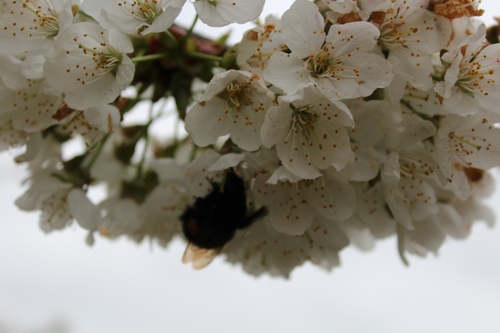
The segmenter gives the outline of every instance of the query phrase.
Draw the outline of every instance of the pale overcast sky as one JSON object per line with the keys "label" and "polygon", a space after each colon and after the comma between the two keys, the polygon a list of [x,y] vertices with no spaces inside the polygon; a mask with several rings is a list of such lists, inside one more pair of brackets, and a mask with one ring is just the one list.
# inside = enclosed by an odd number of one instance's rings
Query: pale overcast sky
{"label": "pale overcast sky", "polygon": [[[425,259],[410,256],[411,266],[406,268],[398,258],[394,237],[379,243],[373,252],[366,253],[350,248],[341,253],[342,265],[330,274],[310,265],[296,269],[289,280],[273,279],[266,276],[256,279],[227,264],[220,257],[203,271],[195,271],[179,262],[185,246],[176,241],[166,250],[148,244],[136,245],[126,240],[110,241],[98,237],[93,248],[85,246],[85,232],[75,226],[67,230],[46,235],[37,227],[38,214],[21,213],[12,203],[23,191],[20,185],[23,175],[22,168],[14,166],[11,153],[2,153],[0,157],[0,199],[2,210],[0,225],[0,333],[125,333],[196,332],[239,333],[250,332],[421,333],[499,333],[500,324],[500,225],[491,230],[481,223],[476,225],[470,238],[465,241],[447,241],[437,257],[431,256]],[[290,6],[291,0],[267,0],[266,11],[280,14]],[[500,2],[496,0],[482,0],[489,24],[496,13],[500,17]],[[490,202],[500,217],[500,188]],[[182,14],[182,20],[188,24],[193,12]]]}

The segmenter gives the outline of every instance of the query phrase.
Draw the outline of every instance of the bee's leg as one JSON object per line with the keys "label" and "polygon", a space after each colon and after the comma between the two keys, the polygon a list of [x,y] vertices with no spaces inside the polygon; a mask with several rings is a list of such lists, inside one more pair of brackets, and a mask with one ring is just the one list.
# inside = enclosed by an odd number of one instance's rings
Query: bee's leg
{"label": "bee's leg", "polygon": [[249,215],[248,215],[236,225],[238,229],[243,229],[249,226],[254,222],[267,214],[267,210],[266,207],[262,207]]}

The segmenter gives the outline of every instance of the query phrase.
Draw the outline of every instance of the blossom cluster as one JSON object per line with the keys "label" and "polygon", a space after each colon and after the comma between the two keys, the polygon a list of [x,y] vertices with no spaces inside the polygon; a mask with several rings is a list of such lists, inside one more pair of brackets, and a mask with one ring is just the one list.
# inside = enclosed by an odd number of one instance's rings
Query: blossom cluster
{"label": "blossom cluster", "polygon": [[[207,265],[219,253],[251,274],[289,275],[293,269],[308,261],[327,270],[339,265],[339,252],[350,245],[370,250],[379,239],[395,236],[400,257],[407,264],[407,253],[423,256],[437,252],[447,238],[466,238],[477,220],[493,224],[492,212],[479,201],[494,188],[488,171],[500,163],[500,43],[476,17],[482,15],[478,0],[296,0],[281,18],[270,16],[245,33],[239,43],[228,49],[223,40],[213,41],[173,24],[187,0],[2,0],[0,8],[0,103],[0,148],[26,147],[15,161],[29,165],[29,189],[15,202],[21,210],[40,210],[40,227],[47,232],[67,227],[74,221],[89,232],[87,242],[92,245],[96,232],[110,239],[126,235],[137,242],[149,237],[165,247],[174,237],[187,237],[189,244],[183,258],[197,268]],[[192,3],[201,22],[216,27],[257,20],[265,0],[197,0]],[[154,138],[152,129],[167,117],[174,100],[177,127],[184,125],[185,134],[156,126],[168,140]],[[93,189],[104,185],[106,196],[99,202],[88,198]],[[127,116],[146,113],[147,122],[127,125]],[[81,142],[85,147],[75,154],[74,147]]]}

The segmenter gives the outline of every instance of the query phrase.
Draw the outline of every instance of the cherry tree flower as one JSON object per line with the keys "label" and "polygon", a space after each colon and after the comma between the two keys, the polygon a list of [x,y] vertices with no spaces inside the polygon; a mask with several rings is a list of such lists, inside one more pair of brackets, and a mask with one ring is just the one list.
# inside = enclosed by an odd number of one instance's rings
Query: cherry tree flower
{"label": "cherry tree flower", "polygon": [[[0,54],[0,70],[2,74],[0,81],[0,102],[1,108],[0,113],[6,114],[10,114],[13,128],[22,131],[29,133],[35,133],[59,122],[53,117],[62,103],[62,94],[55,91],[49,86],[44,77],[38,78],[38,69],[41,74],[42,63],[36,63],[38,59],[30,58],[23,61],[15,57]],[[37,67],[37,69],[32,68],[28,71],[24,70],[28,67]]]}
{"label": "cherry tree flower", "polygon": [[[415,229],[409,229],[400,227],[397,229],[398,243],[398,250],[403,261],[408,264],[405,254],[405,252],[422,256],[426,256],[428,252],[432,252],[436,254],[447,236],[458,239],[469,237],[473,223],[484,221],[490,227],[494,225],[494,221],[493,214],[490,208],[485,206],[476,200],[471,199],[475,196],[471,196],[466,199],[457,200],[451,192],[439,192],[438,212],[414,223]],[[472,190],[477,197],[488,195],[492,178],[487,174],[479,171],[479,175],[474,175],[474,180],[470,179]]]}
{"label": "cherry tree flower", "polygon": [[399,238],[405,237],[399,240],[404,247],[404,251],[421,256],[426,256],[428,252],[437,253],[439,249],[445,241],[446,234],[440,225],[439,212],[438,213],[427,218],[414,223],[415,229],[411,230],[406,229],[402,229],[398,235]]}
{"label": "cherry tree flower", "polygon": [[269,147],[276,145],[278,156],[285,167],[302,178],[313,179],[321,175],[320,170],[333,165],[338,170],[343,169],[353,156],[346,128],[354,125],[351,114],[345,105],[340,102],[331,101],[317,92],[314,87],[309,87],[300,93],[292,96],[279,96],[278,105],[271,108],[266,115],[265,121],[262,127],[261,136],[264,146]]}
{"label": "cherry tree flower", "polygon": [[396,230],[396,221],[387,209],[387,205],[384,192],[384,187],[382,182],[378,182],[373,185],[366,182],[355,182],[353,185],[356,197],[356,209],[352,217],[347,222],[354,220],[368,229],[374,238],[381,239],[388,237],[394,234]]}
{"label": "cherry tree flower", "polygon": [[271,224],[277,231],[291,235],[302,235],[312,224],[315,218],[322,217],[328,220],[344,221],[351,216],[354,211],[355,203],[354,191],[349,183],[337,180],[328,175],[311,180],[301,180],[281,166],[272,174],[262,174],[256,178],[252,190],[258,202],[268,207]]}
{"label": "cherry tree flower", "polygon": [[463,116],[476,113],[479,107],[495,111],[500,102],[500,95],[497,93],[500,87],[500,73],[498,70],[499,65],[500,45],[486,45],[484,41],[484,37],[486,29],[482,24],[478,29],[475,34],[469,37],[454,50],[443,54],[442,61],[448,65],[444,77],[444,81],[439,82],[436,86],[436,90],[443,100],[442,103],[443,109],[449,112]]}
{"label": "cherry tree flower", "polygon": [[68,117],[64,118],[63,124],[61,128],[61,133],[67,133],[72,136],[79,134],[84,138],[86,148],[90,149],[100,142],[103,136],[112,132],[118,128],[120,117],[119,111],[115,106],[109,105],[100,105],[82,111],[70,110],[66,111],[71,113]]}
{"label": "cherry tree flower", "polygon": [[96,23],[83,22],[74,24],[60,34],[54,46],[46,56],[44,71],[47,81],[52,87],[65,95],[64,100],[70,107],[79,110],[83,110],[114,101],[119,95],[122,90],[126,88],[133,78],[135,68],[131,60],[126,54],[133,51],[131,43],[124,35],[113,29],[105,30]]}
{"label": "cherry tree flower", "polygon": [[438,133],[435,137],[435,142],[437,150],[437,156],[440,168],[445,176],[449,179],[456,177],[460,177],[463,168],[474,168],[487,170],[500,164],[500,129],[494,125],[499,122],[500,118],[496,115],[492,116],[479,113],[478,114],[462,117],[454,115],[449,115],[440,121]]}
{"label": "cherry tree flower", "polygon": [[[420,90],[415,88],[408,84],[407,84],[405,88],[405,95],[401,98],[400,103],[402,109],[407,112],[411,112],[412,110],[421,114],[432,116],[442,115],[447,113],[441,105],[440,99],[438,94],[432,89],[425,91]],[[456,113],[458,109],[454,109],[451,113]]]}
{"label": "cherry tree flower", "polygon": [[316,86],[321,93],[332,100],[337,100],[370,95],[375,89],[385,87],[389,84],[392,78],[392,67],[386,60],[379,56],[371,53],[377,42],[380,33],[372,24],[365,22],[353,22],[342,25],[331,25],[327,36],[324,31],[324,21],[316,6],[311,2],[303,0],[297,0],[287,12],[282,16],[282,38],[292,53],[277,52],[272,56],[264,73],[264,78],[281,89],[287,94],[294,94],[301,89],[310,86]]}
{"label": "cherry tree flower", "polygon": [[210,26],[215,27],[220,27],[225,26],[231,23],[237,23],[242,24],[256,19],[261,14],[265,1],[266,0],[195,0],[193,4],[201,21]]}
{"label": "cherry tree flower", "polygon": [[388,60],[393,64],[395,71],[403,75],[410,84],[416,88],[426,90],[432,87],[432,80],[433,66],[430,56],[446,47],[451,35],[451,29],[449,21],[443,17],[435,15],[426,9],[429,0],[398,0],[394,1],[385,1],[372,11],[372,23],[379,27],[380,33],[378,42],[382,50],[388,53]]}
{"label": "cherry tree flower", "polygon": [[146,236],[156,239],[161,245],[165,246],[176,235],[180,233],[181,223],[172,223],[172,221],[176,221],[182,214],[186,207],[192,200],[189,196],[184,184],[185,172],[185,166],[181,165],[170,159],[158,159],[150,165],[151,169],[155,171],[159,179],[159,183],[155,189],[150,193],[140,207],[139,216],[143,223],[140,229],[134,232],[135,239],[139,241]]}
{"label": "cherry tree flower", "polygon": [[413,221],[419,221],[429,216],[436,214],[438,209],[435,186],[446,181],[440,175],[437,163],[433,160],[432,151],[421,140],[431,137],[435,134],[436,128],[431,122],[424,120],[413,114],[405,114],[402,121],[405,129],[403,132],[393,131],[386,140],[393,148],[386,158],[381,173],[381,179],[384,184],[386,201],[392,213],[397,221],[410,230],[414,228]]}
{"label": "cherry tree flower", "polygon": [[237,45],[238,49],[237,58],[237,63],[240,69],[248,71],[263,77],[263,72],[266,67],[271,56],[276,52],[284,51],[288,48],[281,37],[281,21],[271,16],[266,17],[265,25],[261,27],[260,26],[250,29],[244,35],[241,42]]}
{"label": "cherry tree flower", "polygon": [[187,0],[135,0],[131,1],[113,0],[84,0],[82,9],[89,15],[95,18],[102,27],[109,28],[113,27],[126,34],[134,34],[139,33],[143,35],[150,33],[163,32],[171,26]]}
{"label": "cherry tree flower", "polygon": [[16,147],[20,146],[24,144],[28,141],[29,136],[26,132],[14,129],[13,124],[12,117],[9,113],[8,115],[0,114],[0,151],[6,150],[10,147]]}
{"label": "cherry tree flower", "polygon": [[221,136],[230,134],[234,143],[243,149],[250,151],[260,148],[260,130],[263,123],[265,114],[274,98],[273,94],[258,75],[243,71],[230,70],[219,74],[214,77],[196,105],[189,111],[186,117],[186,129],[192,136],[195,143],[202,147],[214,143]]}
{"label": "cherry tree flower", "polygon": [[170,159],[159,159],[150,166],[158,175],[159,183],[146,198],[143,203],[138,203],[131,199],[127,198],[113,197],[100,203],[99,207],[104,211],[105,215],[99,227],[99,232],[105,236],[113,239],[123,235],[128,235],[138,242],[147,237],[157,240],[163,246],[167,245],[175,235],[180,233],[180,223],[173,223],[181,215],[187,204],[191,201],[183,184],[184,168]]}
{"label": "cherry tree flower", "polygon": [[36,53],[41,53],[48,50],[52,46],[55,37],[72,23],[73,17],[72,6],[80,2],[76,0],[29,0],[25,1],[5,0],[0,13],[0,42],[2,45],[2,52],[7,52],[10,54],[18,54],[22,52],[29,51]]}
{"label": "cherry tree flower", "polygon": [[268,217],[250,227],[248,231],[238,232],[234,239],[224,248],[223,253],[227,255],[227,261],[234,263],[241,263],[242,267],[247,273],[258,276],[266,272],[272,276],[283,276],[288,278],[292,270],[306,261],[310,261],[319,267],[328,271],[340,265],[339,252],[349,244],[349,238],[336,222],[319,219],[315,220],[305,235],[299,236],[292,236],[278,232],[271,226]]}
{"label": "cherry tree flower", "polygon": [[90,201],[82,190],[77,188],[73,188],[72,184],[68,182],[63,182],[55,177],[58,171],[51,168],[47,168],[38,171],[31,179],[31,187],[20,197],[16,200],[16,204],[20,209],[28,211],[41,210],[41,215],[40,224],[43,231],[48,232],[54,230],[63,229],[75,219],[81,227],[89,231],[89,237],[86,242],[92,243],[92,233],[97,230],[97,227],[100,222],[100,214],[96,206]]}

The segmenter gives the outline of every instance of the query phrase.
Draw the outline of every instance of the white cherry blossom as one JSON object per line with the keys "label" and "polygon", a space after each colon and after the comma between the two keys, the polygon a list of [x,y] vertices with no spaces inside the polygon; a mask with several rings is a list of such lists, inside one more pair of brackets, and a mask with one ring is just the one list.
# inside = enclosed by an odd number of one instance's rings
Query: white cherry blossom
{"label": "white cherry blossom", "polygon": [[386,1],[373,10],[371,22],[380,28],[380,35],[378,42],[382,50],[388,53],[388,60],[393,64],[395,72],[402,74],[411,85],[419,89],[426,90],[432,87],[432,79],[433,67],[430,56],[446,47],[451,35],[451,27],[449,21],[445,18],[434,14],[427,10],[428,0],[397,0],[393,1]]}
{"label": "white cherry blossom", "polygon": [[500,94],[498,94],[500,87],[500,45],[496,44],[490,45],[485,44],[484,37],[486,29],[482,24],[478,29],[476,33],[468,38],[454,50],[446,53],[442,56],[442,60],[446,63],[448,67],[444,76],[444,81],[438,83],[435,90],[441,95],[443,99],[442,103],[443,109],[451,113],[463,116],[476,113],[479,108],[486,108],[490,110],[496,110],[500,102]]}
{"label": "white cherry blossom", "polygon": [[261,13],[265,2],[265,0],[195,0],[193,4],[201,21],[210,26],[215,27],[220,27],[225,26],[231,23],[235,23],[242,24],[257,19]]}
{"label": "white cherry blossom", "polygon": [[384,185],[384,190],[386,201],[393,215],[397,221],[410,230],[414,228],[413,221],[419,221],[437,213],[438,209],[435,186],[446,181],[441,175],[437,164],[433,159],[432,148],[425,145],[422,140],[432,137],[436,132],[435,126],[429,121],[424,120],[414,114],[404,114],[402,122],[404,130],[400,132],[395,130],[387,136],[387,145],[392,148],[385,160],[381,172],[381,179]]}
{"label": "white cherry blossom", "polygon": [[0,151],[6,150],[10,147],[17,147],[22,145],[26,143],[29,136],[26,132],[14,129],[13,124],[12,117],[9,113],[8,115],[0,114]]}
{"label": "white cherry blossom", "polygon": [[[403,110],[407,112],[414,111],[424,115],[433,116],[447,114],[447,112],[441,105],[439,95],[432,89],[425,91],[420,90],[415,88],[408,84],[407,83],[405,90],[405,95],[401,98],[400,104]],[[454,109],[452,113],[456,113],[456,109]]]}
{"label": "white cherry blossom", "polygon": [[120,112],[115,106],[109,105],[100,105],[83,111],[71,110],[72,109],[66,111],[72,113],[66,118],[65,118],[61,127],[61,132],[70,134],[71,136],[80,135],[84,138],[85,145],[87,149],[93,149],[100,141],[105,134],[110,133],[117,129],[120,121]]}
{"label": "white cherry blossom", "polygon": [[401,129],[399,112],[395,112],[386,101],[373,100],[368,102],[358,100],[354,101],[346,101],[346,102],[353,116],[355,127],[349,130],[349,135],[351,140],[374,147],[384,145],[384,140],[388,134],[396,128]]}
{"label": "white cherry blossom", "polygon": [[241,41],[237,46],[237,63],[240,69],[248,71],[258,75],[262,76],[270,58],[275,52],[281,51],[285,51],[287,48],[281,36],[281,21],[271,16],[266,17],[265,25],[261,27],[259,26],[246,31]]}
{"label": "white cherry blossom", "polygon": [[215,75],[198,102],[186,115],[186,131],[191,134],[195,143],[200,146],[206,146],[213,143],[223,135],[230,134],[233,142],[243,149],[250,151],[257,150],[260,146],[260,132],[266,112],[274,98],[274,94],[267,88],[264,82],[258,75],[243,71],[231,70]]}
{"label": "white cherry blossom", "polygon": [[401,228],[400,232],[398,234],[399,239],[398,242],[401,242],[404,247],[404,251],[413,254],[424,257],[430,252],[437,254],[439,249],[442,245],[446,237],[446,233],[440,225],[440,217],[438,213],[427,218],[414,223],[415,229],[411,230]]}
{"label": "white cherry blossom", "polygon": [[492,227],[496,225],[496,219],[495,212],[488,206],[477,200],[471,198],[465,201],[461,201],[448,205],[445,207],[441,207],[440,212],[446,211],[446,216],[441,215],[441,225],[448,235],[456,239],[465,239],[470,235],[474,224],[479,221],[485,222],[487,226]]}
{"label": "white cherry blossom", "polygon": [[152,162],[150,166],[151,170],[155,172],[158,177],[158,184],[146,197],[143,202],[139,203],[129,198],[123,198],[119,196],[111,196],[99,204],[105,216],[100,222],[98,229],[103,236],[113,239],[126,235],[138,242],[142,241],[145,237],[156,240],[161,246],[165,246],[172,240],[173,236],[179,233],[181,224],[178,219],[189,202],[183,182],[185,168],[171,159],[159,159]]}
{"label": "white cherry blossom", "polygon": [[340,102],[331,101],[317,92],[312,86],[296,95],[278,97],[278,106],[273,106],[267,113],[261,133],[262,143],[268,148],[276,145],[278,156],[285,167],[302,178],[313,179],[321,175],[320,170],[333,165],[338,170],[343,169],[353,156],[346,128],[354,126],[350,113],[346,106]]}
{"label": "white cherry blossom", "polygon": [[47,59],[44,66],[44,72],[48,83],[55,89],[65,94],[64,100],[72,109],[83,110],[103,104],[113,102],[128,85],[132,81],[135,69],[133,64],[127,54],[133,51],[131,43],[124,35],[113,29],[106,30],[95,23],[87,22],[80,22],[73,25],[60,34],[52,50],[45,55]]}
{"label": "white cherry blossom", "polygon": [[447,178],[452,179],[454,174],[461,171],[457,164],[463,168],[476,168],[486,170],[496,166],[500,165],[500,128],[494,125],[500,121],[499,116],[487,116],[481,113],[472,116],[462,117],[454,115],[449,115],[440,121],[438,132],[434,139],[436,146],[441,170]]}
{"label": "white cherry blossom", "polygon": [[82,7],[85,12],[96,19],[103,27],[108,28],[113,27],[126,34],[133,34],[140,33],[142,36],[149,33],[162,32],[169,28],[177,17],[186,1],[187,0],[134,0],[130,1],[124,0],[85,0]]}
{"label": "white cherry blossom", "polygon": [[93,203],[89,200],[85,192],[81,189],[77,188],[73,188],[67,195],[67,199],[68,207],[71,213],[73,219],[84,229],[89,231],[89,235],[87,239],[87,244],[92,245],[93,243],[93,233],[97,230],[100,223],[102,219],[99,208]]}
{"label": "white cherry blossom", "polygon": [[299,237],[287,235],[279,232],[269,225],[269,219],[265,218],[255,223],[246,230],[241,232],[237,232],[233,240],[224,247],[223,252],[227,254],[227,260],[232,263],[236,263],[241,264],[243,269],[248,273],[257,276],[267,273],[273,276],[281,276],[288,277],[292,270],[305,262],[308,248],[308,241],[305,236]]}
{"label": "white cherry blossom", "polygon": [[432,178],[437,170],[437,166],[433,161],[430,155],[424,150],[409,150],[399,153],[393,152],[389,154],[381,171],[381,177],[385,187],[385,195],[386,201],[390,209],[396,220],[408,229],[414,230],[414,221],[420,221],[437,213],[438,210],[436,194],[433,186],[434,182]]}
{"label": "white cherry blossom", "polygon": [[[17,58],[0,54],[0,71],[2,75],[0,79],[0,114],[9,114],[14,129],[30,133],[41,131],[58,122],[54,117],[62,102],[62,94],[52,90],[43,77],[34,79],[25,76],[34,72],[28,73],[23,69],[31,65],[25,63],[35,59],[29,58],[23,62]],[[37,67],[41,67],[44,63],[39,63]]]}
{"label": "white cherry blossom", "polygon": [[31,177],[31,187],[20,197],[16,200],[16,204],[20,209],[28,211],[41,210],[40,222],[40,226],[43,231],[48,232],[65,228],[75,219],[81,227],[89,231],[89,236],[86,241],[91,245],[93,241],[92,234],[97,228],[100,222],[100,214],[98,208],[89,200],[84,192],[78,188],[74,188],[70,182],[63,182],[55,176],[57,170],[50,168],[39,170]]}
{"label": "white cherry blossom", "polygon": [[139,214],[139,204],[129,198],[123,198],[111,197],[113,198],[108,198],[99,204],[99,208],[103,211],[104,216],[98,228],[101,235],[113,239],[125,235],[134,235],[135,232],[141,228],[142,223],[142,219]]}
{"label": "white cherry blossom", "polygon": [[301,89],[310,86],[316,86],[321,93],[332,100],[337,100],[370,95],[375,89],[388,86],[392,78],[392,65],[383,58],[371,52],[376,44],[380,33],[372,24],[365,22],[353,22],[342,25],[331,25],[327,36],[324,31],[324,21],[315,4],[305,0],[297,0],[282,17],[282,38],[292,53],[276,52],[269,61],[268,67],[264,72],[264,78],[281,89],[287,94],[294,94]]}
{"label": "white cherry blossom", "polygon": [[396,230],[396,222],[389,212],[385,198],[383,183],[379,181],[374,184],[363,182],[356,182],[352,184],[355,191],[356,199],[356,209],[353,215],[349,220],[354,219],[369,229],[371,235],[378,239],[382,239],[390,236],[394,234]]}
{"label": "white cherry blossom", "polygon": [[311,180],[296,180],[298,178],[280,166],[273,175],[265,174],[257,176],[252,187],[252,191],[259,203],[268,207],[271,224],[277,231],[291,235],[302,235],[312,225],[314,218],[321,217],[329,220],[344,221],[353,214],[355,206],[355,196],[353,188],[349,183],[337,180],[324,176]]}
{"label": "white cherry blossom", "polygon": [[336,222],[317,218],[303,236],[293,236],[277,232],[270,224],[269,218],[265,218],[255,223],[246,230],[237,233],[233,240],[223,249],[223,253],[227,255],[227,261],[240,264],[247,273],[258,276],[264,273],[268,273],[272,276],[281,276],[288,277],[291,271],[308,260],[321,268],[329,271],[333,268],[340,265],[339,252],[349,244],[349,240],[343,230]]}
{"label": "white cherry blossom", "polygon": [[181,229],[181,224],[176,220],[181,216],[187,205],[192,199],[188,197],[184,182],[185,166],[180,165],[171,159],[158,159],[151,164],[151,169],[155,171],[159,179],[159,183],[153,191],[148,196],[145,201],[141,204],[139,214],[143,223],[141,228],[135,231],[134,236],[138,241],[143,237],[148,236],[154,238],[163,246],[167,245],[174,235],[179,234]]}
{"label": "white cherry blossom", "polygon": [[2,52],[7,52],[10,54],[16,54],[27,51],[38,53],[46,51],[50,48],[53,43],[56,36],[70,25],[73,19],[72,5],[78,4],[76,0],[27,0],[23,1],[9,0],[3,0],[3,10],[0,14],[0,42],[2,46]]}
{"label": "white cherry blossom", "polygon": [[485,222],[487,226],[492,227],[495,225],[495,218],[493,210],[483,203],[471,197],[465,201],[460,200],[447,203],[442,202],[438,203],[439,211],[436,216],[437,221],[440,227],[446,234],[448,236],[455,239],[465,239],[470,235],[474,224],[478,222]]}

